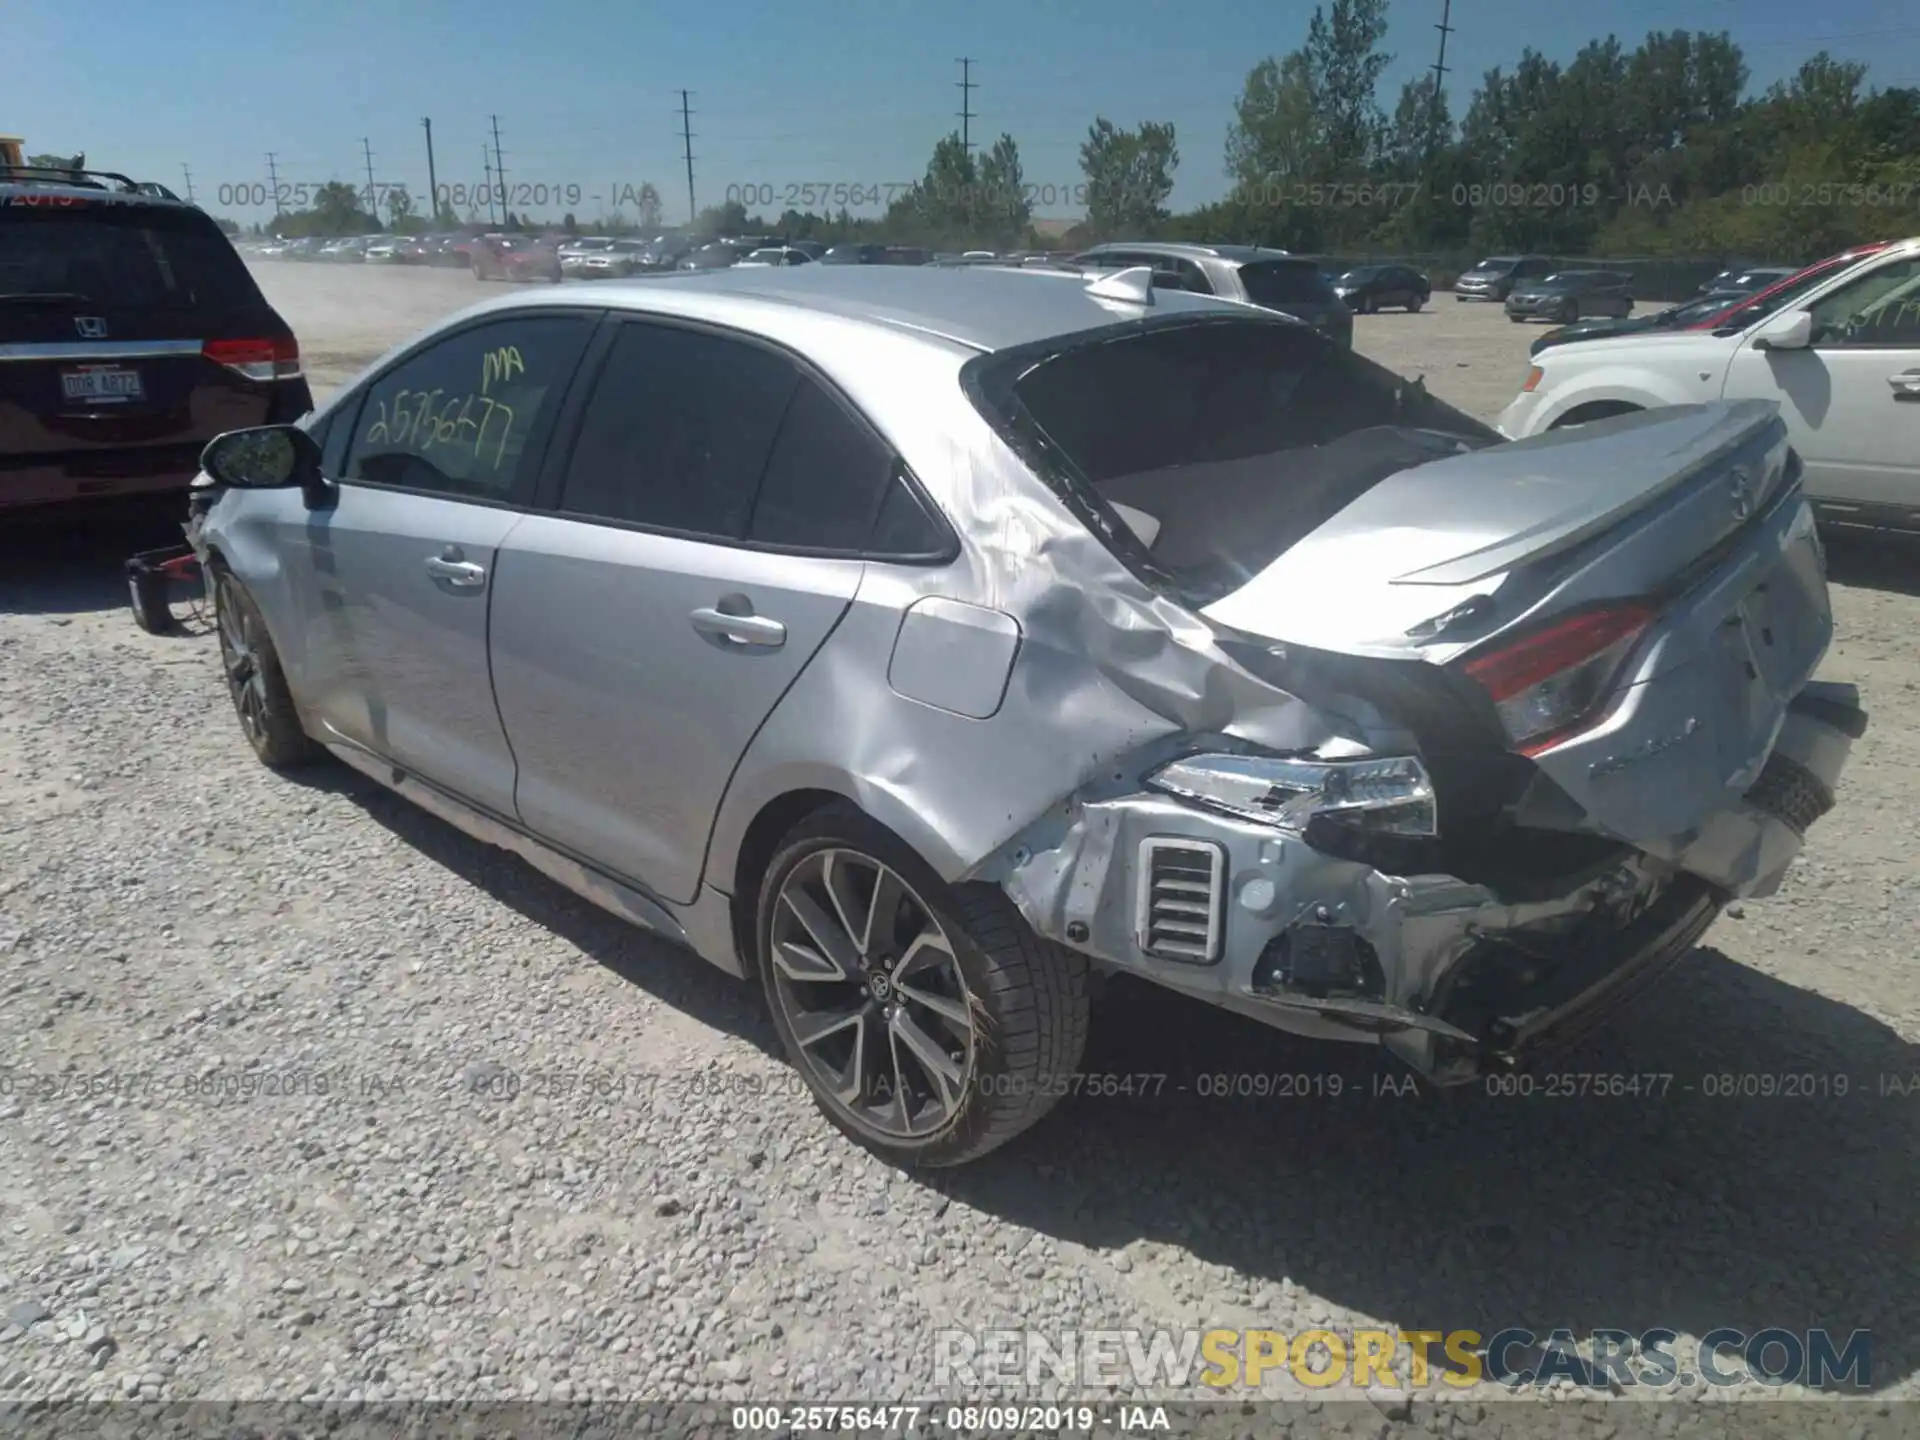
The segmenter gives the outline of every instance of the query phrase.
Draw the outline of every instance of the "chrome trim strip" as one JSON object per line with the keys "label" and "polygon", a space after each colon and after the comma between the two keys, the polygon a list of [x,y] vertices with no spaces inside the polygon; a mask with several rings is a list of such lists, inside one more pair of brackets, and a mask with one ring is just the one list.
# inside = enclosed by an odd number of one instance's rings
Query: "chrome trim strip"
{"label": "chrome trim strip", "polygon": [[200,356],[203,349],[203,340],[172,340],[124,341],[32,342],[0,344],[0,361],[62,361],[91,362]]}

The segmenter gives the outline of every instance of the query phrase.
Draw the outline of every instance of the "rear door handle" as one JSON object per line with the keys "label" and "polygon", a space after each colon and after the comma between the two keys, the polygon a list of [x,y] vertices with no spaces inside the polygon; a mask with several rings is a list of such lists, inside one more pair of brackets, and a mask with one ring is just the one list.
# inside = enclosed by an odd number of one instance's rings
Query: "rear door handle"
{"label": "rear door handle", "polygon": [[778,648],[784,644],[786,633],[784,623],[752,614],[730,614],[715,608],[700,608],[690,613],[690,619],[695,629],[705,635],[738,645],[763,648]]}
{"label": "rear door handle", "polygon": [[1920,368],[1888,376],[1888,382],[1894,391],[1895,400],[1920,399]]}
{"label": "rear door handle", "polygon": [[448,551],[439,556],[429,558],[424,562],[427,573],[434,578],[460,588],[473,588],[484,584],[486,573],[484,566],[462,559],[457,549],[450,547]]}

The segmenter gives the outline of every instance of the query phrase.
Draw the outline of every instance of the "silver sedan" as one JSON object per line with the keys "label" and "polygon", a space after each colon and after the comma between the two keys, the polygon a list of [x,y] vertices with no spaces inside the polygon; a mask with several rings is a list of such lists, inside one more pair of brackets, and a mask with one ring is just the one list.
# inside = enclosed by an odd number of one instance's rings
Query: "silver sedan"
{"label": "silver sedan", "polygon": [[1286,316],[1154,286],[1146,267],[1090,278],[1036,269],[805,266],[732,270],[506,297],[460,313],[381,361],[300,426],[233,432],[211,443],[191,537],[212,579],[228,682],[247,740],[275,768],[331,755],[764,990],[786,1050],[835,1125],[901,1164],[959,1164],[1019,1135],[1073,1087],[1087,1032],[1090,976],[1126,973],[1300,1034],[1382,1045],[1433,1082],[1456,1083],[1528,1063],[1684,955],[1730,899],[1768,894],[1826,809],[1864,716],[1851,689],[1811,681],[1832,634],[1822,556],[1780,421],[1765,404],[1674,407],[1514,443]]}

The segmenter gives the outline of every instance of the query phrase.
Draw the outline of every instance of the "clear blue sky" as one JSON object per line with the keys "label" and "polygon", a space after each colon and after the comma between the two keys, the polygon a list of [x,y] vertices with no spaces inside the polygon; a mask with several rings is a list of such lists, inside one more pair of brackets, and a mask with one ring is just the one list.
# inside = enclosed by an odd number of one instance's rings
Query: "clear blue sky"
{"label": "clear blue sky", "polygon": [[[1175,122],[1181,157],[1173,203],[1183,209],[1223,193],[1222,150],[1233,101],[1251,64],[1302,43],[1311,3],[981,0],[938,6],[899,0],[732,0],[731,4],[597,0],[11,0],[5,7],[6,78],[0,85],[0,132],[26,136],[29,151],[85,151],[91,164],[183,187],[183,163],[203,205],[248,221],[270,212],[221,202],[229,187],[264,183],[267,151],[274,151],[282,184],[367,180],[361,139],[371,141],[375,179],[426,191],[423,115],[432,117],[440,183],[478,183],[495,113],[510,184],[579,185],[584,222],[623,186],[656,183],[675,222],[687,207],[677,91],[692,92],[696,195],[704,207],[741,185],[779,189],[815,181],[876,187],[915,180],[938,136],[959,126],[961,56],[973,57],[975,141],[1009,131],[1018,139],[1030,185],[1067,187],[1078,181],[1077,148],[1092,117]],[[1872,84],[1920,84],[1920,11],[1908,0],[1583,0],[1454,0],[1448,76],[1456,116],[1485,69],[1511,63],[1526,44],[1564,61],[1587,39],[1613,31],[1630,45],[1651,28],[1727,29],[1744,46],[1756,88],[1788,73],[1818,48],[1868,63]],[[1442,0],[1393,0],[1387,47],[1396,57],[1380,96],[1389,110],[1402,82],[1433,62]],[[1038,206],[1040,213],[1073,214],[1076,206]]]}

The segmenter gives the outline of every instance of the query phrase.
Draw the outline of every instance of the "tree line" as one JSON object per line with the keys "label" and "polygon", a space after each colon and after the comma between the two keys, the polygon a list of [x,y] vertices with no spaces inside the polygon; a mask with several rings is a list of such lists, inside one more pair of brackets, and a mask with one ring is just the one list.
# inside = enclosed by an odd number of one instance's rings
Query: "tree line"
{"label": "tree line", "polygon": [[[1820,52],[1763,92],[1749,95],[1750,67],[1727,32],[1653,31],[1631,49],[1614,35],[1588,42],[1565,64],[1531,49],[1483,74],[1457,120],[1437,77],[1408,81],[1387,110],[1380,79],[1391,63],[1386,0],[1331,0],[1312,11],[1302,45],[1253,64],[1236,99],[1220,160],[1231,186],[1222,200],[1179,214],[1167,207],[1182,158],[1173,123],[1148,121],[1129,128],[1096,116],[1079,148],[1081,178],[1066,206],[1085,214],[1055,245],[1127,237],[1258,243],[1316,255],[1459,254],[1519,250],[1602,256],[1714,255],[1791,263],[1867,239],[1920,233],[1920,89],[1868,87],[1865,66]],[[1009,133],[974,151],[954,132],[936,142],[923,175],[875,216],[795,210],[758,215],[736,200],[701,212],[695,230],[1005,251],[1049,244],[1034,232],[1035,202],[1056,209],[1058,187],[1027,185],[1016,139]],[[422,217],[402,190],[388,192],[384,225],[362,192],[341,184],[323,187],[311,209],[279,217],[267,227],[283,235],[447,228],[463,222],[448,208]],[[645,185],[639,214],[561,219],[558,229],[651,234],[664,228],[658,190]],[[506,228],[554,228],[555,222],[509,214]],[[468,212],[465,224],[492,224],[492,217]]]}

